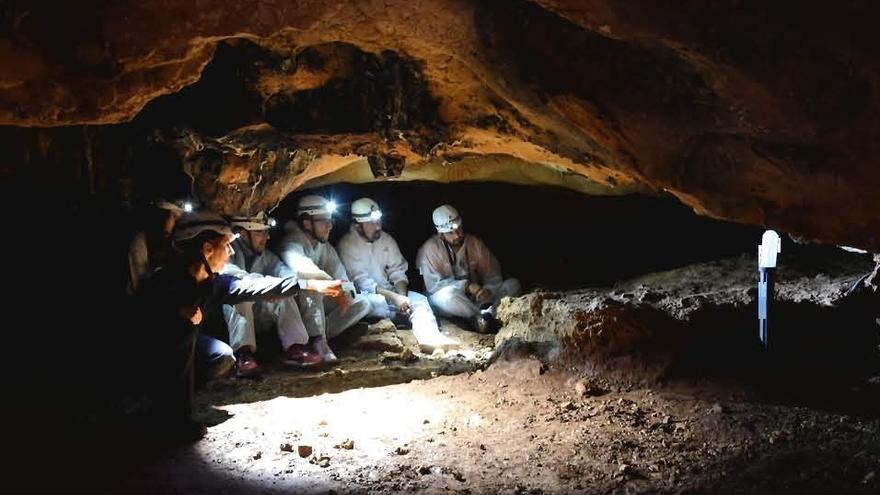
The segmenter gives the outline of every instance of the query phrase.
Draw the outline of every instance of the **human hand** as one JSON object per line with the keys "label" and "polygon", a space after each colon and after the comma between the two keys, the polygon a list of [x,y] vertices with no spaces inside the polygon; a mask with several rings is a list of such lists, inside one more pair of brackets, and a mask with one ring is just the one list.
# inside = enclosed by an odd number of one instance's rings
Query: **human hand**
{"label": "human hand", "polygon": [[483,287],[481,287],[475,295],[476,300],[480,303],[490,303],[493,299],[494,295],[490,289]]}
{"label": "human hand", "polygon": [[402,314],[407,315],[411,314],[412,310],[411,302],[409,298],[403,295],[398,295],[395,299],[394,304],[398,313]]}
{"label": "human hand", "polygon": [[199,306],[184,306],[180,308],[179,312],[182,317],[190,322],[191,324],[196,325],[200,324],[202,320],[202,313]]}
{"label": "human hand", "polygon": [[316,291],[324,295],[335,299],[339,298],[340,294],[343,294],[342,287],[342,282],[339,280],[323,280],[309,279],[306,284],[306,289]]}

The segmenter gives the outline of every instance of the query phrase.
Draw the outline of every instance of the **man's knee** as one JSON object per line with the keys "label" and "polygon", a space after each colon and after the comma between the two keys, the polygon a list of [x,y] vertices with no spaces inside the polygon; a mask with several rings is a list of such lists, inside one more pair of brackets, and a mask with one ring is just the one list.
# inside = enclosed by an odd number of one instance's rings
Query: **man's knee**
{"label": "man's knee", "polygon": [[370,312],[372,307],[370,300],[365,297],[357,296],[352,302],[348,310],[352,312],[353,315],[357,315],[357,321],[367,316]]}
{"label": "man's knee", "polygon": [[518,296],[521,292],[521,285],[518,279],[511,278],[504,281],[502,285],[501,295],[502,297],[507,296],[513,297]]}
{"label": "man's knee", "polygon": [[217,340],[212,343],[205,367],[205,374],[207,379],[214,379],[226,375],[232,368],[236,361],[233,350],[229,345],[221,341]]}
{"label": "man's knee", "polygon": [[478,309],[469,299],[463,291],[450,287],[448,287],[437,292],[429,297],[430,306],[439,314],[443,316],[471,317],[477,313]]}

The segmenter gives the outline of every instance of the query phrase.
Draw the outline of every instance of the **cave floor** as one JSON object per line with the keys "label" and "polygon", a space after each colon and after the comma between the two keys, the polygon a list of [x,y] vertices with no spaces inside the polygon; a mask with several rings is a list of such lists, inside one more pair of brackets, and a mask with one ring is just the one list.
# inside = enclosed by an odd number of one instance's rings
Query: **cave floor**
{"label": "cave floor", "polygon": [[[210,383],[198,392],[198,417],[211,425],[205,438],[194,444],[172,447],[121,430],[76,443],[44,446],[45,475],[33,479],[71,489],[80,485],[92,492],[135,493],[644,493],[668,492],[809,493],[877,493],[880,488],[880,369],[857,381],[819,380],[795,373],[796,384],[731,375],[675,378],[656,382],[614,381],[609,373],[592,373],[546,357],[538,347],[522,346],[495,353],[495,336],[474,334],[444,320],[441,329],[462,343],[460,350],[422,354],[409,331],[394,330],[387,322],[359,326],[333,345],[342,361],[335,369],[307,372],[289,371],[270,359],[261,362],[267,371],[262,380],[221,379]],[[656,274],[604,291],[602,297],[633,293],[627,300],[650,299],[673,313],[687,306],[674,302],[690,294],[719,292],[717,304],[729,304],[729,298],[748,300],[754,272],[735,260],[684,268],[684,272]],[[864,267],[858,265],[782,277],[778,290],[786,300],[809,300],[808,309],[839,296]],[[589,291],[565,297],[591,301]],[[66,453],[59,464],[56,446]],[[693,287],[692,280],[703,280],[705,286]]]}
{"label": "cave floor", "polygon": [[[403,362],[377,349],[365,350],[352,346],[340,350],[341,364],[338,369],[316,373],[297,373],[271,368],[262,381],[228,379],[213,383],[199,394],[201,417],[214,423],[205,439],[195,444],[171,449],[142,449],[137,442],[97,450],[96,473],[78,472],[93,491],[164,493],[447,493],[530,493],[747,492],[751,493],[818,492],[877,493],[880,464],[880,420],[875,416],[855,416],[840,410],[762,399],[762,394],[741,386],[705,382],[609,390],[569,369],[549,366],[530,356],[502,358],[486,368],[492,337],[472,334],[445,322],[443,330],[467,343],[461,351]],[[877,397],[877,382],[872,390],[852,391]],[[404,343],[408,332],[396,331]]]}

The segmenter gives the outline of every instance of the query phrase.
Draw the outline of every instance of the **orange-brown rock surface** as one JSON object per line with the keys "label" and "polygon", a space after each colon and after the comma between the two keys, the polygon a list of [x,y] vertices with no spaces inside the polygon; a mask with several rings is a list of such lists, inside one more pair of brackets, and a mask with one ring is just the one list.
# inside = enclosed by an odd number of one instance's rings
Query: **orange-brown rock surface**
{"label": "orange-brown rock surface", "polygon": [[123,160],[106,159],[108,173],[91,150],[109,124],[125,124],[178,150],[204,201],[220,210],[253,210],[273,206],[288,192],[321,177],[457,180],[480,179],[560,184],[589,193],[616,194],[637,191],[667,191],[702,214],[776,228],[823,241],[880,249],[878,94],[878,46],[871,34],[880,6],[866,1],[820,2],[737,0],[691,0],[679,2],[605,0],[471,1],[259,1],[199,0],[49,2],[11,0],[0,7],[0,125],[42,127],[88,125],[81,131],[3,129],[3,176],[62,145],[85,148],[90,189],[99,187]]}

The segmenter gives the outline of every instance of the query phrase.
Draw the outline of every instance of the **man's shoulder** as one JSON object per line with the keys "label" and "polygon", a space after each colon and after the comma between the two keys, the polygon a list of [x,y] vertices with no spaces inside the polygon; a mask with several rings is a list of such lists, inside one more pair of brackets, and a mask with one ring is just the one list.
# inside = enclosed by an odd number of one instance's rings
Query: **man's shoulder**
{"label": "man's shoulder", "polygon": [[358,237],[356,233],[350,230],[342,235],[337,243],[337,246],[347,245],[356,243]]}
{"label": "man's shoulder", "polygon": [[488,249],[488,247],[484,241],[478,236],[470,233],[468,233],[466,237],[466,242],[472,246],[481,248]]}
{"label": "man's shoulder", "polygon": [[433,249],[440,245],[440,239],[438,235],[433,235],[423,242],[418,251],[417,256],[421,257],[427,250]]}
{"label": "man's shoulder", "polygon": [[388,246],[397,246],[398,244],[396,240],[392,235],[385,231],[382,231],[382,234],[379,240],[383,245]]}

